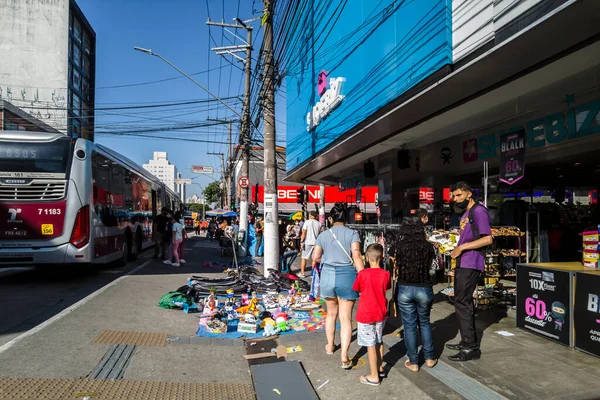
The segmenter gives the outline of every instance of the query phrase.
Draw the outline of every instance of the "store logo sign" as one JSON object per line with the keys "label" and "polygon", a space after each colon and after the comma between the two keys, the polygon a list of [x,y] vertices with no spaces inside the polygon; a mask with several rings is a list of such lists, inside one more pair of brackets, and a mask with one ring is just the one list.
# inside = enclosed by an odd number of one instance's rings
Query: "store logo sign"
{"label": "store logo sign", "polygon": [[468,163],[480,160],[485,161],[496,157],[501,146],[500,136],[525,130],[526,134],[525,146],[529,148],[540,148],[550,144],[557,144],[567,140],[575,139],[595,134],[600,133],[600,99],[571,108],[565,113],[559,112],[529,121],[523,125],[517,125],[505,131],[503,130],[498,133],[487,134],[475,139],[469,139],[463,142],[463,162]]}
{"label": "store logo sign", "polygon": [[345,96],[341,95],[342,86],[345,81],[345,78],[329,78],[329,88],[327,88],[327,71],[321,71],[318,76],[317,89],[320,96],[319,102],[314,106],[313,106],[311,111],[307,113],[306,119],[307,125],[307,131],[311,131],[337,107],[341,103]]}

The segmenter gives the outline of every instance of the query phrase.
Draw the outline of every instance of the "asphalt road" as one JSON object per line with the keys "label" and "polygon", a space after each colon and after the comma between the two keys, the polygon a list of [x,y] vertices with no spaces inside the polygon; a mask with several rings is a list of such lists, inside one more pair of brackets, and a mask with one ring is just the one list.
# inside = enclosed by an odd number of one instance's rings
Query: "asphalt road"
{"label": "asphalt road", "polygon": [[31,267],[7,268],[0,268],[0,334],[0,346],[49,319],[99,289],[127,273],[148,259],[151,253],[146,252],[135,262],[130,262],[123,268],[108,266],[101,268],[97,267],[67,268],[62,266],[38,268]]}

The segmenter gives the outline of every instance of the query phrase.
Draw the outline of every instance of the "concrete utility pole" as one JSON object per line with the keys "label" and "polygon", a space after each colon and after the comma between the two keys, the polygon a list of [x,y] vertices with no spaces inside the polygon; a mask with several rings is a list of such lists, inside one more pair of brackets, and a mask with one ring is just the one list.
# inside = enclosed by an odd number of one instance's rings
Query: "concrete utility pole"
{"label": "concrete utility pole", "polygon": [[264,0],[264,42],[263,46],[264,68],[264,106],[263,110],[264,130],[264,221],[265,225],[263,238],[264,242],[264,275],[269,276],[268,268],[278,270],[279,262],[279,244],[278,215],[276,145],[275,114],[275,76],[273,46],[273,0]]}
{"label": "concrete utility pole", "polygon": [[[216,53],[221,55],[228,54],[245,63],[245,95],[243,108],[242,127],[239,141],[242,147],[242,165],[241,176],[249,177],[250,139],[251,135],[250,102],[251,70],[252,52],[252,35],[253,27],[235,17],[236,24],[214,23],[209,20],[206,24],[226,28],[243,29],[247,29],[247,38],[244,45],[236,46],[229,46],[213,49]],[[244,231],[246,235],[240,243],[239,256],[247,256],[248,218],[248,194],[249,188],[240,188],[240,207],[239,211],[240,219],[240,231]],[[235,54],[234,53],[245,51],[246,55],[245,60]],[[234,34],[234,36],[244,42],[244,40]],[[238,184],[234,182],[234,185]]]}
{"label": "concrete utility pole", "polygon": [[224,206],[226,199],[226,194],[228,187],[226,176],[225,167],[224,154],[222,153],[208,152],[207,155],[215,155],[220,157],[221,159],[222,167],[221,174],[222,182],[223,188],[222,186],[221,204],[221,208],[224,208]]}

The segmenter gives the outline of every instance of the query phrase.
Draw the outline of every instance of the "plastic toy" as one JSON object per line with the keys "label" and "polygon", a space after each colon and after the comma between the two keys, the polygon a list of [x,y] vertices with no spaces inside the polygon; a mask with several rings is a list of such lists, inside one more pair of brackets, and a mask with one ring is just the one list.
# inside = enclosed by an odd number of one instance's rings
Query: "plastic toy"
{"label": "plastic toy", "polygon": [[286,332],[290,329],[287,324],[287,317],[284,315],[279,314],[281,315],[276,318],[277,327],[277,331],[282,332]]}

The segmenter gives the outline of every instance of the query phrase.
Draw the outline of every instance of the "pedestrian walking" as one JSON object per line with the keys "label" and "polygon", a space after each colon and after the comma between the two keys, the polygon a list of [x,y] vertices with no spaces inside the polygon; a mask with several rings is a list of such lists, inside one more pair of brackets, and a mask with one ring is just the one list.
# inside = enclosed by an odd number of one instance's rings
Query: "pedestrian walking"
{"label": "pedestrian walking", "polygon": [[305,270],[307,263],[308,259],[312,258],[314,247],[321,228],[321,223],[316,220],[318,214],[314,211],[311,211],[309,215],[309,219],[302,227],[301,242],[302,246],[302,250],[301,270],[298,276],[304,278],[305,276]]}
{"label": "pedestrian walking", "polygon": [[374,243],[368,246],[365,254],[369,267],[359,272],[352,288],[361,294],[356,315],[358,345],[368,347],[367,351],[370,370],[370,374],[361,376],[360,382],[367,385],[376,386],[380,385],[380,379],[384,373],[382,364],[383,354],[383,329],[385,325],[387,313],[387,307],[386,292],[390,285],[390,273],[380,268],[383,256],[383,248],[380,244]]}
{"label": "pedestrian walking", "polygon": [[430,321],[431,307],[433,303],[433,289],[434,281],[430,273],[432,261],[435,254],[433,245],[428,241],[423,228],[423,224],[419,216],[408,216],[403,219],[399,233],[399,240],[396,244],[396,264],[398,280],[397,287],[397,302],[404,328],[404,342],[408,358],[405,362],[405,367],[414,372],[419,372],[418,329],[420,333],[426,367],[433,368],[437,362],[435,356],[432,332]]}
{"label": "pedestrian walking", "polygon": [[[180,245],[183,240],[183,226],[175,217],[171,217],[172,242],[169,251],[169,258],[163,262],[164,264],[171,265],[175,267],[180,267],[180,259],[178,249]],[[171,262],[172,259],[176,259],[174,263]]]}
{"label": "pedestrian walking", "polygon": [[446,344],[447,349],[460,351],[455,355],[447,357],[452,361],[466,361],[480,358],[481,354],[475,323],[475,308],[473,295],[477,287],[479,278],[484,269],[485,261],[485,248],[492,244],[492,240],[489,215],[487,209],[473,198],[473,194],[469,185],[464,182],[459,182],[452,189],[455,211],[462,213],[460,221],[460,238],[455,249],[451,252],[451,257],[456,260],[454,292],[456,315],[458,320],[461,340],[458,344]]}
{"label": "pedestrian walking", "polygon": [[166,258],[167,250],[167,244],[164,239],[166,229],[167,229],[168,218],[167,217],[167,208],[163,207],[160,214],[155,217],[153,223],[153,227],[154,253],[153,258],[156,259],[160,258],[164,260]]}
{"label": "pedestrian walking", "polygon": [[200,220],[197,218],[194,222],[194,227],[195,233],[198,237],[200,234]]}
{"label": "pedestrian walking", "polygon": [[184,258],[185,247],[187,239],[187,233],[185,228],[184,219],[179,212],[176,212],[174,217],[176,221],[177,221],[181,224],[182,228],[182,240],[180,244],[177,249],[179,257],[179,263],[184,264],[187,262]]}
{"label": "pedestrian walking", "polygon": [[327,310],[326,325],[327,344],[326,349],[327,354],[333,354],[335,347],[334,338],[335,340],[336,321],[339,317],[341,327],[340,334],[341,343],[340,347],[342,368],[351,370],[352,364],[348,357],[348,350],[350,345],[352,333],[351,317],[355,302],[358,298],[358,293],[352,288],[358,272],[364,269],[360,246],[360,238],[358,232],[345,227],[346,216],[347,212],[344,203],[336,203],[330,212],[330,221],[333,225],[330,229],[320,234],[317,239],[313,252],[313,260],[323,263],[320,285],[321,295],[325,298]]}
{"label": "pedestrian walking", "polygon": [[255,231],[256,242],[255,249],[255,257],[259,257],[263,255],[259,253],[263,241],[264,225],[263,219],[262,216],[258,216],[254,225]]}
{"label": "pedestrian walking", "polygon": [[214,238],[215,234],[217,230],[217,225],[214,219],[211,219],[208,225],[208,237],[211,241],[212,242]]}

